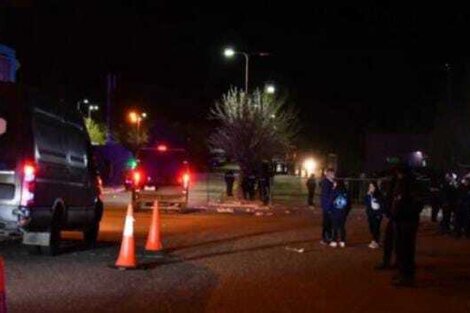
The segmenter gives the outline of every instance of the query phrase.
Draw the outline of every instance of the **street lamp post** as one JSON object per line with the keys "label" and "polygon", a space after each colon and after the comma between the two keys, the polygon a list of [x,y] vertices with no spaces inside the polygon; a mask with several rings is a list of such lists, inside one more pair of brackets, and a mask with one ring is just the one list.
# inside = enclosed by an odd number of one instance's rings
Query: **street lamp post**
{"label": "street lamp post", "polygon": [[147,113],[144,112],[139,114],[134,111],[131,111],[128,116],[129,116],[129,118],[130,122],[136,124],[137,136],[137,146],[140,146],[140,134],[141,124],[142,120],[146,118],[147,117]]}
{"label": "street lamp post", "polygon": [[89,104],[89,100],[85,98],[85,99],[77,101],[77,111],[81,112],[82,114],[81,109],[82,104]]}
{"label": "street lamp post", "polygon": [[248,93],[249,88],[249,59],[250,55],[267,56],[270,54],[263,52],[249,54],[249,53],[241,51],[237,51],[232,48],[225,48],[224,53],[225,57],[230,58],[234,56],[236,54],[240,54],[244,56],[245,60],[245,93]]}

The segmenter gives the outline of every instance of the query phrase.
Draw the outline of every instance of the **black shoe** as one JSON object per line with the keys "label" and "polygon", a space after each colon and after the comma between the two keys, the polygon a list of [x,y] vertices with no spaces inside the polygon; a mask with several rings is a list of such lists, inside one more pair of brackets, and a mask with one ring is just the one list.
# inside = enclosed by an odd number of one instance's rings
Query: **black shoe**
{"label": "black shoe", "polygon": [[393,268],[388,264],[386,263],[381,263],[377,265],[374,268],[374,269],[379,271],[384,270],[389,270]]}
{"label": "black shoe", "polygon": [[413,278],[401,278],[403,277],[392,280],[392,285],[394,285],[396,287],[413,287],[415,286],[415,282]]}

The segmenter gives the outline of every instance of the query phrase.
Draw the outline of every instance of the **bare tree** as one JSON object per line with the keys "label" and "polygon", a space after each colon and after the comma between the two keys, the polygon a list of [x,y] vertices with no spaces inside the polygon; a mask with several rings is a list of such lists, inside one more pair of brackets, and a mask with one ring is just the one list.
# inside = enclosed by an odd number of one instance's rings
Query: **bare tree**
{"label": "bare tree", "polygon": [[120,126],[114,136],[120,144],[121,144],[126,148],[130,150],[135,155],[139,149],[144,146],[148,143],[149,135],[149,130],[147,126],[143,125],[138,129],[133,125],[129,125],[125,124]]}
{"label": "bare tree", "polygon": [[220,124],[209,138],[209,144],[213,147],[222,149],[234,160],[239,164],[243,174],[253,169],[264,160],[270,160],[274,157],[285,153],[298,131],[297,113],[291,108],[286,105],[286,99],[277,97],[257,90],[253,94],[248,94],[233,87],[223,96],[221,101],[216,102],[210,113],[210,118],[217,120]]}

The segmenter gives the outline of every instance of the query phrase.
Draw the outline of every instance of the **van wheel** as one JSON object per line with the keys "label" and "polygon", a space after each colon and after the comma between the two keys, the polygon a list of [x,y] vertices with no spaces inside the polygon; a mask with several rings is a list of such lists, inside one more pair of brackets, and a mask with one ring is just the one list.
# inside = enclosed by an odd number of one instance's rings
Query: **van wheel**
{"label": "van wheel", "polygon": [[97,240],[99,233],[100,222],[103,214],[103,205],[101,201],[98,201],[95,206],[94,214],[93,223],[86,228],[83,232],[83,236],[85,243],[86,246],[91,249],[95,248],[97,243]]}
{"label": "van wheel", "polygon": [[54,211],[52,220],[48,230],[50,234],[49,245],[40,247],[42,254],[52,256],[59,254],[60,250],[61,232],[62,208],[58,206]]}

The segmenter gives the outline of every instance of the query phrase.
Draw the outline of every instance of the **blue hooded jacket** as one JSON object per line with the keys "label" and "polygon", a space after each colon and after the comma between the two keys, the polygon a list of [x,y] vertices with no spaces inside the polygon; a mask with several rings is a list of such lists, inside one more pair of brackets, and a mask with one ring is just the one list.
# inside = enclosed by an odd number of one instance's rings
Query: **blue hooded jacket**
{"label": "blue hooded jacket", "polygon": [[326,178],[324,178],[321,182],[321,206],[324,212],[325,211],[329,211],[331,207],[333,188],[333,182],[332,182]]}

